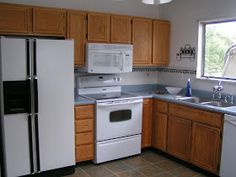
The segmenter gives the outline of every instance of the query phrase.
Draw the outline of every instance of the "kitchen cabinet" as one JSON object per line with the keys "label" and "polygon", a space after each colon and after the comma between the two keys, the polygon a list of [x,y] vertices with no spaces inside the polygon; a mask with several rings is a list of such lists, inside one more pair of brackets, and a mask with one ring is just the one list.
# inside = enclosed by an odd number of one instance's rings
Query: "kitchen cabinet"
{"label": "kitchen cabinet", "polygon": [[33,33],[43,35],[48,35],[65,36],[66,28],[66,12],[65,10],[49,8],[33,8]]}
{"label": "kitchen cabinet", "polygon": [[101,13],[88,13],[88,37],[87,37],[89,42],[109,42],[110,40],[110,15]]}
{"label": "kitchen cabinet", "polygon": [[223,114],[193,108],[186,106],[175,104],[169,103],[169,111],[168,134],[168,143],[167,145],[169,153],[177,157],[187,161],[197,166],[215,174],[219,174],[219,168],[221,149],[221,144],[222,138],[221,138],[223,123]]}
{"label": "kitchen cabinet", "polygon": [[131,18],[130,16],[112,15],[111,18],[111,43],[119,43],[130,44],[131,42]]}
{"label": "kitchen cabinet", "polygon": [[82,105],[78,106],[75,106],[75,140],[76,148],[75,146],[76,158],[76,162],[80,162],[88,160],[93,160],[94,156],[94,108],[95,110],[94,105]]}
{"label": "kitchen cabinet", "polygon": [[142,125],[142,148],[150,147],[151,145],[152,128],[152,106],[153,100],[151,99],[144,99],[143,102],[143,108]]}
{"label": "kitchen cabinet", "polygon": [[86,13],[84,12],[76,11],[72,11],[72,10],[67,12],[67,38],[70,39],[74,39],[74,64],[77,66],[84,66],[85,62],[85,52],[86,34]]}
{"label": "kitchen cabinet", "polygon": [[189,160],[190,158],[191,137],[191,122],[192,121],[173,116],[169,116],[168,127],[168,145],[167,152],[181,159],[185,160]]}
{"label": "kitchen cabinet", "polygon": [[221,140],[220,133],[221,135],[220,129],[205,125],[200,123],[195,123],[194,121],[193,125],[192,136],[192,146],[191,161],[196,165],[214,173],[218,173],[220,148]]}
{"label": "kitchen cabinet", "polygon": [[169,62],[169,57],[170,39],[170,24],[168,21],[154,20],[153,23],[153,61],[152,59],[153,65],[160,66],[168,66]]}
{"label": "kitchen cabinet", "polygon": [[31,21],[32,13],[32,8],[28,7],[29,6],[14,5],[4,4],[0,4],[0,33],[3,34],[16,34],[14,33],[22,34],[26,34],[31,32],[32,30],[32,25]]}
{"label": "kitchen cabinet", "polygon": [[152,146],[163,151],[166,151],[167,130],[168,112],[168,103],[163,101],[157,100],[155,98],[153,106],[153,125],[152,130],[153,128],[152,135]]}
{"label": "kitchen cabinet", "polygon": [[139,18],[133,18],[133,22],[132,29],[133,29],[132,34],[133,54],[133,62],[134,66],[150,66],[152,63],[152,21],[151,19]]}

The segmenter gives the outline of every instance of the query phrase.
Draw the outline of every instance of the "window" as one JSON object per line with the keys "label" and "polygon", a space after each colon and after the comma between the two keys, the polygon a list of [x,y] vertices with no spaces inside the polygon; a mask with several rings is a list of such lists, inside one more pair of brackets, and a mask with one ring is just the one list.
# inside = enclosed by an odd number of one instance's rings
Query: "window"
{"label": "window", "polygon": [[212,21],[214,22],[205,21],[200,22],[199,29],[199,35],[198,56],[198,67],[197,71],[198,77],[212,78],[221,79],[236,80],[236,24],[236,20],[226,21]]}

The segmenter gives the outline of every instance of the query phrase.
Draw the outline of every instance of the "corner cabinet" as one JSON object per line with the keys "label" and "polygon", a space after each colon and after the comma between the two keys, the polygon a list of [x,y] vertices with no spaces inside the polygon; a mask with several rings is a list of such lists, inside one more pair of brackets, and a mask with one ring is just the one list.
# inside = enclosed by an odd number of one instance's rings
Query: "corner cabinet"
{"label": "corner cabinet", "polygon": [[86,15],[88,15],[84,12],[76,11],[72,11],[72,10],[67,12],[67,38],[70,39],[74,39],[74,64],[77,66],[84,66],[85,64],[85,52],[86,34]]}
{"label": "corner cabinet", "polygon": [[4,4],[0,4],[0,33],[3,34],[17,34],[15,33],[22,34],[27,34],[31,32],[32,32],[32,8],[28,7],[29,6],[14,5]]}
{"label": "corner cabinet", "polygon": [[87,37],[89,42],[109,42],[110,40],[110,15],[106,14],[98,13],[88,13],[88,35]]}
{"label": "corner cabinet", "polygon": [[94,111],[94,105],[81,105],[79,106],[75,106],[75,143],[76,145],[75,150],[76,158],[76,162],[80,162],[88,160],[93,160],[94,158]]}
{"label": "corner cabinet", "polygon": [[46,35],[65,36],[66,28],[66,10],[47,8],[33,8],[33,33],[38,34]]}
{"label": "corner cabinet", "polygon": [[119,43],[130,44],[131,42],[131,30],[132,28],[131,24],[132,18],[128,16],[114,15],[112,15],[111,18],[111,40],[110,38],[111,43]]}
{"label": "corner cabinet", "polygon": [[142,124],[142,148],[150,147],[151,146],[152,130],[152,107],[153,99],[144,99],[143,102],[143,107]]}
{"label": "corner cabinet", "polygon": [[153,147],[163,151],[166,151],[167,139],[167,130],[168,112],[168,103],[160,100],[156,100],[155,98],[153,106],[153,125],[152,130],[153,128],[152,135],[152,145]]}
{"label": "corner cabinet", "polygon": [[168,21],[154,20],[153,23],[153,61],[152,59],[153,65],[160,66],[168,66],[169,62],[169,57],[170,39],[170,24]]}
{"label": "corner cabinet", "polygon": [[133,24],[132,26],[133,30],[132,34],[133,54],[133,62],[134,66],[146,66],[151,65],[152,61],[152,21],[151,19],[139,18],[133,18]]}

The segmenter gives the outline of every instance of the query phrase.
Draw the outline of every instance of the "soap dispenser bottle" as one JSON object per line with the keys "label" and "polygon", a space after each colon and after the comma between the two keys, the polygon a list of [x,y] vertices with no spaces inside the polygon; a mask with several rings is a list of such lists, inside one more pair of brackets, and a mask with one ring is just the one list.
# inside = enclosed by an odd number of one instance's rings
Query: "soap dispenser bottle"
{"label": "soap dispenser bottle", "polygon": [[187,81],[186,92],[186,96],[190,97],[192,95],[191,91],[191,88],[190,77]]}

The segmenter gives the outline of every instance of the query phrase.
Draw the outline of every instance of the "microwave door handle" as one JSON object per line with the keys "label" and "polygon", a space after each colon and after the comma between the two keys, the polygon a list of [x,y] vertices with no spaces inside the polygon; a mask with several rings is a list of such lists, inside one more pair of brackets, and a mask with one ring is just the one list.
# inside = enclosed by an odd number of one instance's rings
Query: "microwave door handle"
{"label": "microwave door handle", "polygon": [[124,71],[125,66],[124,68],[125,60],[125,54],[126,53],[122,52],[122,67],[121,71]]}

